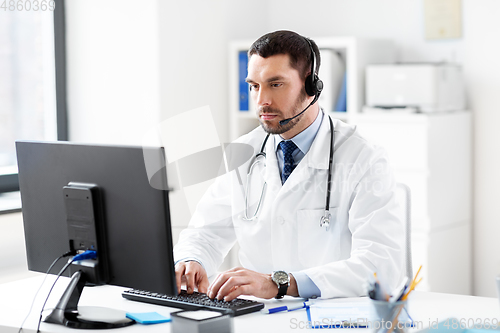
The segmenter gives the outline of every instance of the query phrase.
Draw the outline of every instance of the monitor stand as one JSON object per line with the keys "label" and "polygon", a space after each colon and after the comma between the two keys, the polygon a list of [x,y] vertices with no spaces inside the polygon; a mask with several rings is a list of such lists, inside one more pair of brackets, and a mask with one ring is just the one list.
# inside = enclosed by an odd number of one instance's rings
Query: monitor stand
{"label": "monitor stand", "polygon": [[96,307],[78,307],[79,300],[87,279],[85,275],[82,271],[78,271],[73,274],[69,284],[54,310],[46,318],[43,322],[58,324],[71,328],[84,329],[105,329],[125,327],[135,323],[135,321],[125,317],[125,311],[114,310],[106,308]]}

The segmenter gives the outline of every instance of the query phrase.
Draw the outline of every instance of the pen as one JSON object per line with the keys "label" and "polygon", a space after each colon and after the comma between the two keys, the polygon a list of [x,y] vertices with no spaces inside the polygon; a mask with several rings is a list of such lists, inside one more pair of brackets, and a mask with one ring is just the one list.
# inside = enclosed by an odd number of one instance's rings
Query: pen
{"label": "pen", "polygon": [[311,303],[309,302],[304,302],[302,303],[297,305],[287,306],[283,306],[267,309],[263,309],[262,308],[261,313],[268,314],[277,313],[275,312],[291,311],[308,307]]}

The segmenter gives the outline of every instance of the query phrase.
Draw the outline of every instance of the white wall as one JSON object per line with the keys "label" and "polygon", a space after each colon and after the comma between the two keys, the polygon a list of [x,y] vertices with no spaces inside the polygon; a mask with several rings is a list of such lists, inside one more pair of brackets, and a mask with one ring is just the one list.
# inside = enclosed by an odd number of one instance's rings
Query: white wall
{"label": "white wall", "polygon": [[24,235],[23,222],[21,213],[12,213],[8,214],[0,215],[0,230],[2,231],[0,234],[0,245],[2,249],[0,252],[0,284],[31,277],[39,275],[39,273],[28,271]]}
{"label": "white wall", "polygon": [[493,0],[466,0],[464,8],[465,33],[464,37],[465,47],[464,66],[466,70],[471,109],[474,110],[474,130],[475,134],[474,149],[474,199],[474,257],[474,294],[482,296],[497,296],[494,277],[500,273],[500,243],[497,238],[500,233],[500,211],[499,207],[500,189],[500,132],[498,128],[500,121],[500,101],[499,97],[500,77],[500,46],[497,33],[500,29],[500,23],[495,14],[500,12],[500,2]]}
{"label": "white wall", "polygon": [[423,61],[462,60],[463,46],[463,40],[454,40],[435,42],[429,42],[424,39],[423,1],[417,0],[310,0],[306,6],[299,0],[274,0],[269,2],[270,30],[286,29],[293,30],[310,37],[325,36],[352,36],[389,39],[394,40],[397,51],[397,60],[406,62]]}
{"label": "white wall", "polygon": [[79,0],[66,2],[66,31],[69,134],[72,141],[122,144],[141,144],[143,131],[153,124],[158,122],[160,115],[159,64],[159,29],[157,15],[158,5],[156,0],[135,1],[129,0]]}

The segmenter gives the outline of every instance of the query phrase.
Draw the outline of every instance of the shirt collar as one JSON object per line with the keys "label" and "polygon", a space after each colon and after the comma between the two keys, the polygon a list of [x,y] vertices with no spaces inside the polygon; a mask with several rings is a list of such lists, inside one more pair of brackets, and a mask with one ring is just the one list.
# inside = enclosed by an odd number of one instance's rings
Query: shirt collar
{"label": "shirt collar", "polygon": [[[313,123],[301,132],[299,133],[291,139],[304,155],[307,153],[311,146],[319,129],[322,122],[323,116],[323,111],[320,109],[316,118]],[[285,140],[279,135],[275,135],[274,137],[275,153],[277,150],[280,142]]]}

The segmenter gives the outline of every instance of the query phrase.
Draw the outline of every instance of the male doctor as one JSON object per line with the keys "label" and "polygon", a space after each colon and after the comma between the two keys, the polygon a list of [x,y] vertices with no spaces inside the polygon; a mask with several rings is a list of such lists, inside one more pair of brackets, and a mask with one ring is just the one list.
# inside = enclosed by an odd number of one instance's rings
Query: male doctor
{"label": "male doctor", "polygon": [[[356,127],[332,119],[316,103],[322,86],[317,75],[321,59],[318,48],[313,41],[290,31],[277,31],[265,35],[255,41],[248,52],[248,82],[261,126],[235,141],[253,146],[254,154],[264,153],[241,166],[238,171],[219,177],[200,201],[187,229],[182,232],[174,251],[177,285],[180,292],[181,282],[185,283],[189,294],[197,289],[210,297],[229,301],[241,295],[251,295],[262,298],[281,298],[285,295],[324,298],[360,296],[366,294],[363,286],[368,277],[375,272],[384,277],[390,287],[395,287],[403,276],[403,223],[399,217],[394,192],[395,182],[384,151],[368,142],[358,134]],[[242,266],[223,272],[209,285],[208,276],[214,275],[224,258],[236,241],[240,245],[239,258]],[[331,177],[330,192],[328,188],[329,173]],[[329,162],[332,148],[333,162]]]}

